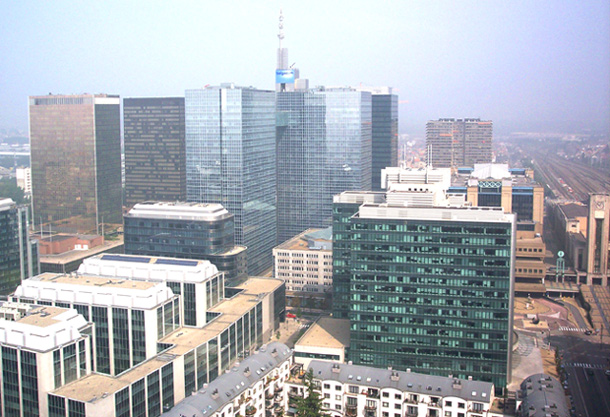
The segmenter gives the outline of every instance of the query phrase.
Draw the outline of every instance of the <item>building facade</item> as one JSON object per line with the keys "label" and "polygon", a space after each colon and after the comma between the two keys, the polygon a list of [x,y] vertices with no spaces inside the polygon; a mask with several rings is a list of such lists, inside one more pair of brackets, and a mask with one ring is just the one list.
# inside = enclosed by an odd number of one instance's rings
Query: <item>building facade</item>
{"label": "building facade", "polygon": [[[48,403],[47,393],[88,375],[91,374],[94,355],[92,345],[93,338],[92,333],[93,325],[72,309],[24,304],[7,303],[1,309],[3,318],[0,322],[0,373],[2,377],[0,396],[0,413],[4,416],[26,417],[55,415],[46,411],[53,406]],[[86,415],[77,413],[85,410],[80,405],[70,404],[72,415]]]}
{"label": "building facade", "polygon": [[336,305],[336,317],[347,317],[351,322],[350,360],[357,364],[385,367],[406,368],[435,375],[455,375],[461,378],[471,376],[477,380],[492,382],[501,391],[511,379],[512,311],[514,285],[514,261],[516,226],[515,216],[500,209],[478,208],[414,207],[395,206],[385,203],[365,203],[356,208],[353,196],[347,193],[335,197],[338,229],[334,229],[333,265],[337,267],[339,274],[335,290],[342,297]]}
{"label": "building facade", "polygon": [[[67,336],[74,333],[63,331],[52,337],[45,337],[53,328],[47,319],[52,309],[65,310],[74,315],[74,324],[87,323],[90,344],[84,346],[94,352],[81,358],[80,349],[76,360],[72,348],[58,355],[51,353],[52,362],[36,370],[14,367],[15,355],[9,351],[11,362],[2,361],[0,371],[11,373],[3,375],[2,406],[9,404],[10,411],[2,415],[31,416],[158,416],[223,374],[237,361],[241,361],[263,345],[278,326],[284,311],[284,286],[282,280],[253,278],[228,292],[228,296],[222,297],[220,283],[214,287],[213,280],[223,275],[214,274],[201,283],[196,275],[207,276],[204,266],[215,269],[208,261],[131,257],[131,261],[101,258],[90,266],[104,275],[89,273],[69,274],[44,274],[25,281],[12,297],[12,301],[29,304],[32,309],[45,309],[42,313],[33,313],[34,320],[43,318],[38,331],[30,331],[25,323],[17,322],[14,334],[10,341],[14,346],[24,347],[24,340],[44,350],[51,341],[63,346]],[[188,304],[193,300],[188,284],[206,289],[201,301],[195,287],[196,310],[205,310],[205,323],[201,326],[184,326],[183,310],[188,314]],[[44,380],[60,382],[42,384],[31,378],[33,374]],[[0,332],[4,351],[7,346],[6,332]],[[19,316],[28,312],[7,313],[0,310],[0,315]],[[107,361],[111,366],[107,373],[100,368]],[[178,288],[183,294],[174,294],[171,288]],[[29,403],[21,401],[27,393]],[[16,384],[21,377],[23,389]],[[31,364],[31,358],[26,357],[26,364]],[[15,373],[24,371],[25,378]],[[16,388],[6,386],[10,382]],[[187,265],[182,262],[196,262]],[[37,395],[38,401],[31,400]]]}
{"label": "building facade", "polygon": [[54,230],[71,233],[100,233],[101,224],[122,224],[122,195],[121,172],[120,97],[104,94],[86,95],[54,95],[30,97],[29,102],[33,213],[35,223],[50,224]]}
{"label": "building facade", "polygon": [[445,118],[434,121],[428,121],[426,128],[426,146],[428,150],[429,159],[427,163],[435,167],[455,167],[472,166],[477,163],[492,163],[492,144],[493,134],[491,121],[483,121],[479,119],[461,119]]}
{"label": "building facade", "polygon": [[381,171],[388,167],[398,167],[398,96],[392,93],[392,87],[360,87],[359,90],[372,92],[372,191],[381,191]]}
{"label": "building facade", "polygon": [[29,223],[28,207],[24,206],[19,207],[10,199],[0,199],[0,294],[5,295],[9,294],[17,288],[21,281],[39,273],[38,243],[30,239],[28,231]]}
{"label": "building facade", "polygon": [[290,92],[277,92],[276,99],[278,116],[277,143],[278,242],[283,242],[310,228],[329,227],[332,221],[332,196],[346,190],[367,190],[371,188],[372,140],[372,107],[371,94],[350,88],[321,88]]}
{"label": "building facade", "polygon": [[247,275],[247,262],[246,247],[234,245],[234,215],[230,213],[220,204],[189,203],[177,202],[147,202],[135,205],[124,217],[124,238],[126,254],[168,257],[202,260],[209,260],[221,271],[225,273],[225,279],[230,283],[245,279]]}
{"label": "building facade", "polygon": [[277,241],[276,222],[276,158],[275,135],[275,92],[239,87],[225,83],[219,87],[208,87],[196,90],[187,90],[185,102],[187,170],[187,201],[193,202],[222,204],[235,217],[235,244],[248,247],[248,273],[254,276],[272,267],[272,250]]}
{"label": "building facade", "polygon": [[185,113],[184,97],[155,97],[153,98],[127,98],[123,100],[125,171],[125,206],[132,207],[136,204],[151,200],[162,201],[186,201]]}
{"label": "building facade", "polygon": [[273,249],[274,263],[274,276],[286,281],[287,303],[294,307],[319,308],[326,309],[330,308],[331,302],[333,273],[332,268],[332,228],[325,229],[309,229]]}
{"label": "building facade", "polygon": [[[382,370],[371,367],[348,364],[340,364],[314,360],[309,363],[308,370],[312,371],[314,386],[319,389],[324,411],[331,417],[353,417],[357,416],[374,417],[499,417],[514,415],[514,408],[512,413],[505,414],[499,410],[492,383],[452,377],[433,376],[415,372],[386,369]],[[297,374],[285,384],[285,396],[287,400],[287,416],[295,416],[295,400],[306,395],[306,389]]]}

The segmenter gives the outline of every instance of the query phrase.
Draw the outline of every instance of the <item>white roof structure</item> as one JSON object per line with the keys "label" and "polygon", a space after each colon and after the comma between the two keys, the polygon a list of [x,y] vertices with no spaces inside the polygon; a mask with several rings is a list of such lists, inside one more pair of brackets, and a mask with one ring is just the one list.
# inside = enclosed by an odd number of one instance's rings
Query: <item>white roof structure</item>
{"label": "white roof structure", "polygon": [[15,204],[13,200],[9,198],[4,198],[6,199],[0,199],[0,211],[4,211],[9,209],[13,207]]}
{"label": "white roof structure", "polygon": [[15,291],[14,297],[69,303],[76,303],[88,305],[94,305],[142,309],[146,310],[153,309],[172,299],[174,295],[171,289],[164,283],[153,283],[79,274],[59,274],[45,273],[23,281]]}
{"label": "white roof structure", "polygon": [[124,217],[139,218],[172,219],[177,220],[208,221],[212,221],[221,219],[231,215],[221,204],[190,203],[184,202],[146,202],[135,205]]}
{"label": "white roof structure", "polygon": [[410,207],[390,206],[386,204],[373,204],[365,203],[360,208],[358,216],[361,218],[380,219],[384,218],[391,219],[434,220],[447,221],[476,221],[498,223],[515,223],[515,215],[511,214],[505,213],[501,207],[471,207],[457,208],[435,207]]}
{"label": "white roof structure", "polygon": [[25,316],[16,321],[0,319],[0,343],[8,345],[40,352],[45,352],[65,344],[75,341],[82,337],[80,330],[88,325],[87,321],[76,310],[45,306],[36,306],[27,312]]}
{"label": "white roof structure", "polygon": [[191,283],[202,283],[219,274],[217,267],[207,260],[190,260],[173,258],[153,257],[138,255],[103,254],[85,259],[79,268],[78,273],[135,280],[157,282],[165,282],[169,281]]}
{"label": "white roof structure", "polygon": [[490,163],[486,164],[475,164],[473,172],[471,174],[471,178],[484,179],[496,179],[498,180],[507,178],[511,178],[511,174],[508,168],[508,164],[497,164]]}

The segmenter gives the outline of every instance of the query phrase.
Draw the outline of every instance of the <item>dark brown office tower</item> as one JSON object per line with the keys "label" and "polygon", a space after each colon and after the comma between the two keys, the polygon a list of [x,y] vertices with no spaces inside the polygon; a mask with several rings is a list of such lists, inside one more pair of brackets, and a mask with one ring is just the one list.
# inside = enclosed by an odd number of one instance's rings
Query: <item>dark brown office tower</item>
{"label": "dark brown office tower", "polygon": [[49,224],[53,230],[72,233],[101,233],[102,224],[122,224],[121,191],[120,102],[119,95],[94,94],[79,95],[59,95],[33,96],[29,98],[30,133],[33,207],[33,224]]}
{"label": "dark brown office tower", "polygon": [[160,201],[186,201],[185,126],[185,109],[184,98],[162,97],[164,98],[128,98],[123,100],[125,168],[125,206],[132,207],[138,203],[151,200]]}
{"label": "dark brown office tower", "polygon": [[451,119],[440,119],[436,121],[428,121],[426,128],[426,142],[428,158],[427,162],[434,167],[471,167],[475,164],[492,163],[492,122],[478,119]]}

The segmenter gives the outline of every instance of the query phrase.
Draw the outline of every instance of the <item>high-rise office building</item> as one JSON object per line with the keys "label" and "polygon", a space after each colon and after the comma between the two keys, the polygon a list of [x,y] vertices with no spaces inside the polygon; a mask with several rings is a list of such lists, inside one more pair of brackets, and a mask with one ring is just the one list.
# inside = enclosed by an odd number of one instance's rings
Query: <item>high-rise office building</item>
{"label": "high-rise office building", "polygon": [[11,293],[19,285],[21,281],[39,273],[38,252],[38,243],[34,240],[30,240],[28,232],[29,222],[28,207],[24,206],[19,207],[10,199],[0,199],[0,294],[5,295]]}
{"label": "high-rise office building", "polygon": [[610,273],[610,194],[598,193],[589,195],[589,207],[587,231],[587,281],[593,284],[597,284],[607,286]]}
{"label": "high-rise office building", "polygon": [[398,166],[398,96],[392,93],[392,87],[359,87],[358,90],[371,92],[372,98],[372,191],[381,191],[381,171],[388,167],[394,167]]}
{"label": "high-rise office building", "polygon": [[478,163],[492,163],[492,122],[478,119],[461,119],[445,118],[434,121],[428,121],[426,128],[426,144],[429,157],[427,162],[435,167],[471,167]]}
{"label": "high-rise office building", "polygon": [[303,91],[278,92],[276,96],[278,116],[277,141],[277,157],[278,171],[277,182],[278,204],[278,241],[283,242],[309,228],[328,227],[332,222],[332,196],[347,190],[367,190],[371,188],[371,94],[350,88],[317,88]]}
{"label": "high-rise office building", "polygon": [[493,382],[498,389],[503,389],[510,380],[515,239],[516,231],[516,216],[498,208],[413,207],[366,201],[382,198],[379,194],[346,192],[335,197],[333,264],[337,269],[335,317],[348,317],[351,322],[350,359],[355,363],[383,367],[410,368],[417,372],[439,375],[451,374],[460,378],[471,376],[477,380]]}
{"label": "high-rise office building", "polygon": [[187,90],[185,100],[187,179],[187,201],[193,202],[222,204],[235,217],[235,244],[248,247],[248,273],[254,276],[272,267],[272,250],[276,243],[276,201],[275,92],[224,84],[219,87],[207,87],[203,89]]}
{"label": "high-rise office building", "polygon": [[124,217],[124,231],[125,253],[133,255],[161,256],[211,261],[220,271],[225,272],[225,279],[232,284],[247,277],[247,266],[246,247],[234,245],[234,216],[219,204],[159,202],[148,202],[135,205]]}
{"label": "high-rise office building", "polygon": [[131,207],[138,203],[150,200],[159,201],[186,201],[185,121],[184,116],[184,97],[155,97],[153,98],[127,98],[123,100],[125,169],[125,205]]}
{"label": "high-rise office building", "polygon": [[48,223],[57,231],[100,234],[102,224],[122,224],[121,150],[120,137],[120,100],[118,96],[100,94],[86,95],[54,95],[30,97],[29,103],[33,212],[34,223]]}

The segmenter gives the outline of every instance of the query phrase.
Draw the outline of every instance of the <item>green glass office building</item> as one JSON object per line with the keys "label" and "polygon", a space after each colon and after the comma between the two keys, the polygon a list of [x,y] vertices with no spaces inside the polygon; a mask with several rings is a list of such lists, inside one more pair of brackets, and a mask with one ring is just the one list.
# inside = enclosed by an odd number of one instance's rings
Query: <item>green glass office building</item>
{"label": "green glass office building", "polygon": [[395,207],[382,203],[360,203],[354,198],[340,198],[344,195],[335,197],[335,219],[333,263],[339,274],[335,290],[340,296],[335,316],[347,315],[351,322],[351,339],[349,359],[357,364],[410,370],[427,374],[459,377],[492,382],[500,390],[510,382],[510,365],[514,276],[515,216],[492,208]]}

